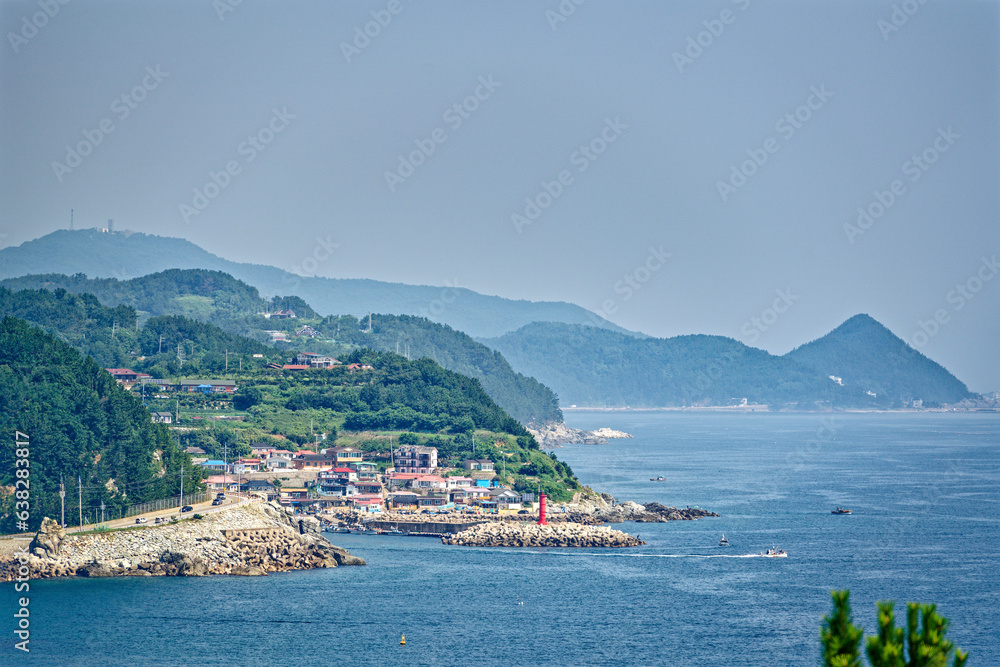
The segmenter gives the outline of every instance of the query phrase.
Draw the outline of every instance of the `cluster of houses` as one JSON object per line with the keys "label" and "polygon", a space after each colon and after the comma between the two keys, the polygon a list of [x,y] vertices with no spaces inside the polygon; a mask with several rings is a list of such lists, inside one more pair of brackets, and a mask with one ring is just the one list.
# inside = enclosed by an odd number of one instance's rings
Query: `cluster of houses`
{"label": "cluster of houses", "polygon": [[176,391],[182,392],[219,393],[235,393],[238,388],[234,381],[226,380],[182,379],[174,382],[166,379],[157,379],[148,374],[136,372],[126,368],[107,368],[106,371],[120,384],[126,389],[130,389],[138,383],[158,392]]}
{"label": "cluster of houses", "polygon": [[[304,352],[297,354],[293,363],[280,366],[281,370],[306,370],[320,368],[330,368],[343,366],[350,372],[358,370],[369,370],[373,368],[371,365],[354,363],[345,366],[342,362],[335,358],[315,353]],[[269,366],[275,368],[279,368],[276,364]]]}
{"label": "cluster of houses", "polygon": [[[305,450],[295,452],[270,448],[266,445],[254,445],[254,455],[229,464],[219,460],[200,459],[200,464],[212,472],[206,481],[209,490],[256,493],[287,506],[310,512],[336,507],[351,507],[373,513],[389,510],[406,511],[472,510],[482,512],[519,511],[527,503],[534,502],[534,494],[523,494],[501,486],[489,460],[471,459],[464,462],[463,470],[438,468],[436,447],[400,446],[392,455],[394,463],[381,472],[378,463],[364,460],[363,452],[353,447],[334,447],[316,452]],[[195,448],[188,448],[191,454],[205,453]]]}

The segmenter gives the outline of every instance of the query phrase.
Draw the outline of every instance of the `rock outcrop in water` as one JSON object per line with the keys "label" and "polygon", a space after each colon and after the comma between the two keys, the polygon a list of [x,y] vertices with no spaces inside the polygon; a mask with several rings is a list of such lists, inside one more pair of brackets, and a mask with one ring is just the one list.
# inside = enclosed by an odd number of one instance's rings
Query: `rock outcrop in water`
{"label": "rock outcrop in water", "polygon": [[44,518],[41,529],[21,555],[0,563],[0,581],[10,581],[17,578],[20,565],[27,564],[32,579],[68,576],[102,577],[119,576],[202,576],[211,574],[262,575],[272,572],[366,564],[363,560],[330,543],[321,535],[319,521],[310,517],[297,517],[274,503],[253,502],[218,512],[198,520],[189,520],[152,527],[85,535],[67,535],[52,519]]}
{"label": "rock outcrop in water", "polygon": [[592,526],[573,523],[560,523],[552,525],[529,524],[517,522],[493,522],[479,525],[450,537],[442,538],[442,542],[450,545],[504,547],[632,547],[646,544],[638,539],[620,531],[601,526]]}
{"label": "rock outcrop in water", "polygon": [[602,428],[595,431],[588,431],[569,427],[563,422],[539,426],[526,427],[542,449],[559,447],[566,444],[607,444],[608,438],[628,438],[633,436],[626,433],[608,428]]}

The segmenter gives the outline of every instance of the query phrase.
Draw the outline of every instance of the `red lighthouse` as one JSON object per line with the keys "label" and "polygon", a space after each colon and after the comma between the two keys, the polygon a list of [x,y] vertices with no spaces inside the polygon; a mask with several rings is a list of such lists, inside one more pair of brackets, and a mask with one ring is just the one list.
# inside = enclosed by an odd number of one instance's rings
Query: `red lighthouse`
{"label": "red lighthouse", "polygon": [[539,494],[539,514],[538,525],[547,525],[546,517],[547,501],[547,496],[544,494]]}

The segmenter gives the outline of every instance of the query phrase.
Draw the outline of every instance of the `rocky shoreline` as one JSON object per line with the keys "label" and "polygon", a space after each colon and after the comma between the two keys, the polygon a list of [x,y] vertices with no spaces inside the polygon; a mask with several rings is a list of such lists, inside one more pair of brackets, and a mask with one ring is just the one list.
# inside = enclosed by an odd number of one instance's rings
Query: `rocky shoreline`
{"label": "rocky shoreline", "polygon": [[201,576],[215,574],[258,576],[274,572],[366,564],[363,560],[328,542],[320,533],[320,521],[310,517],[297,517],[275,503],[251,502],[204,517],[158,526],[95,534],[69,535],[53,520],[46,518],[31,544],[0,563],[0,581],[12,581],[26,576],[32,579],[72,576],[102,577],[125,576]]}
{"label": "rocky shoreline", "polygon": [[569,522],[547,525],[513,522],[491,522],[481,524],[450,537],[442,537],[442,543],[450,545],[492,547],[575,547],[616,548],[642,546],[644,542],[623,532],[603,526],[592,526]]}
{"label": "rocky shoreline", "polygon": [[558,423],[527,427],[527,429],[539,444],[540,448],[545,449],[557,448],[567,444],[608,444],[608,439],[621,438],[632,438],[630,434],[608,428],[601,428],[595,431],[582,430],[569,427],[564,423]]}

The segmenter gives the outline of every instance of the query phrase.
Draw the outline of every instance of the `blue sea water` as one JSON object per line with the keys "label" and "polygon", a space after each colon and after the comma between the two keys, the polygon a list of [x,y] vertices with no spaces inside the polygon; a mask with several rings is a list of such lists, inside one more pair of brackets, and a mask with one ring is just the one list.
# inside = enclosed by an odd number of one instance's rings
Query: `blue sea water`
{"label": "blue sea water", "polygon": [[[875,600],[934,602],[951,623],[949,637],[972,654],[969,665],[1000,665],[1000,416],[979,414],[849,414],[829,416],[780,414],[703,414],[648,412],[571,412],[566,422],[581,429],[609,426],[636,436],[601,446],[570,446],[557,451],[584,483],[624,500],[698,506],[716,511],[723,516],[696,521],[617,526],[646,540],[647,546],[629,550],[491,549],[448,547],[430,538],[339,535],[330,538],[368,561],[367,567],[288,573],[261,578],[214,577],[44,581],[30,584],[31,654],[14,651],[15,592],[4,584],[1,664],[90,665],[817,665],[820,618],[830,610],[829,590],[850,588],[856,624],[875,630]],[[785,560],[754,556],[773,544],[790,552]],[[849,517],[829,514],[838,504],[855,510]],[[715,545],[723,531],[734,545],[726,550]]]}

